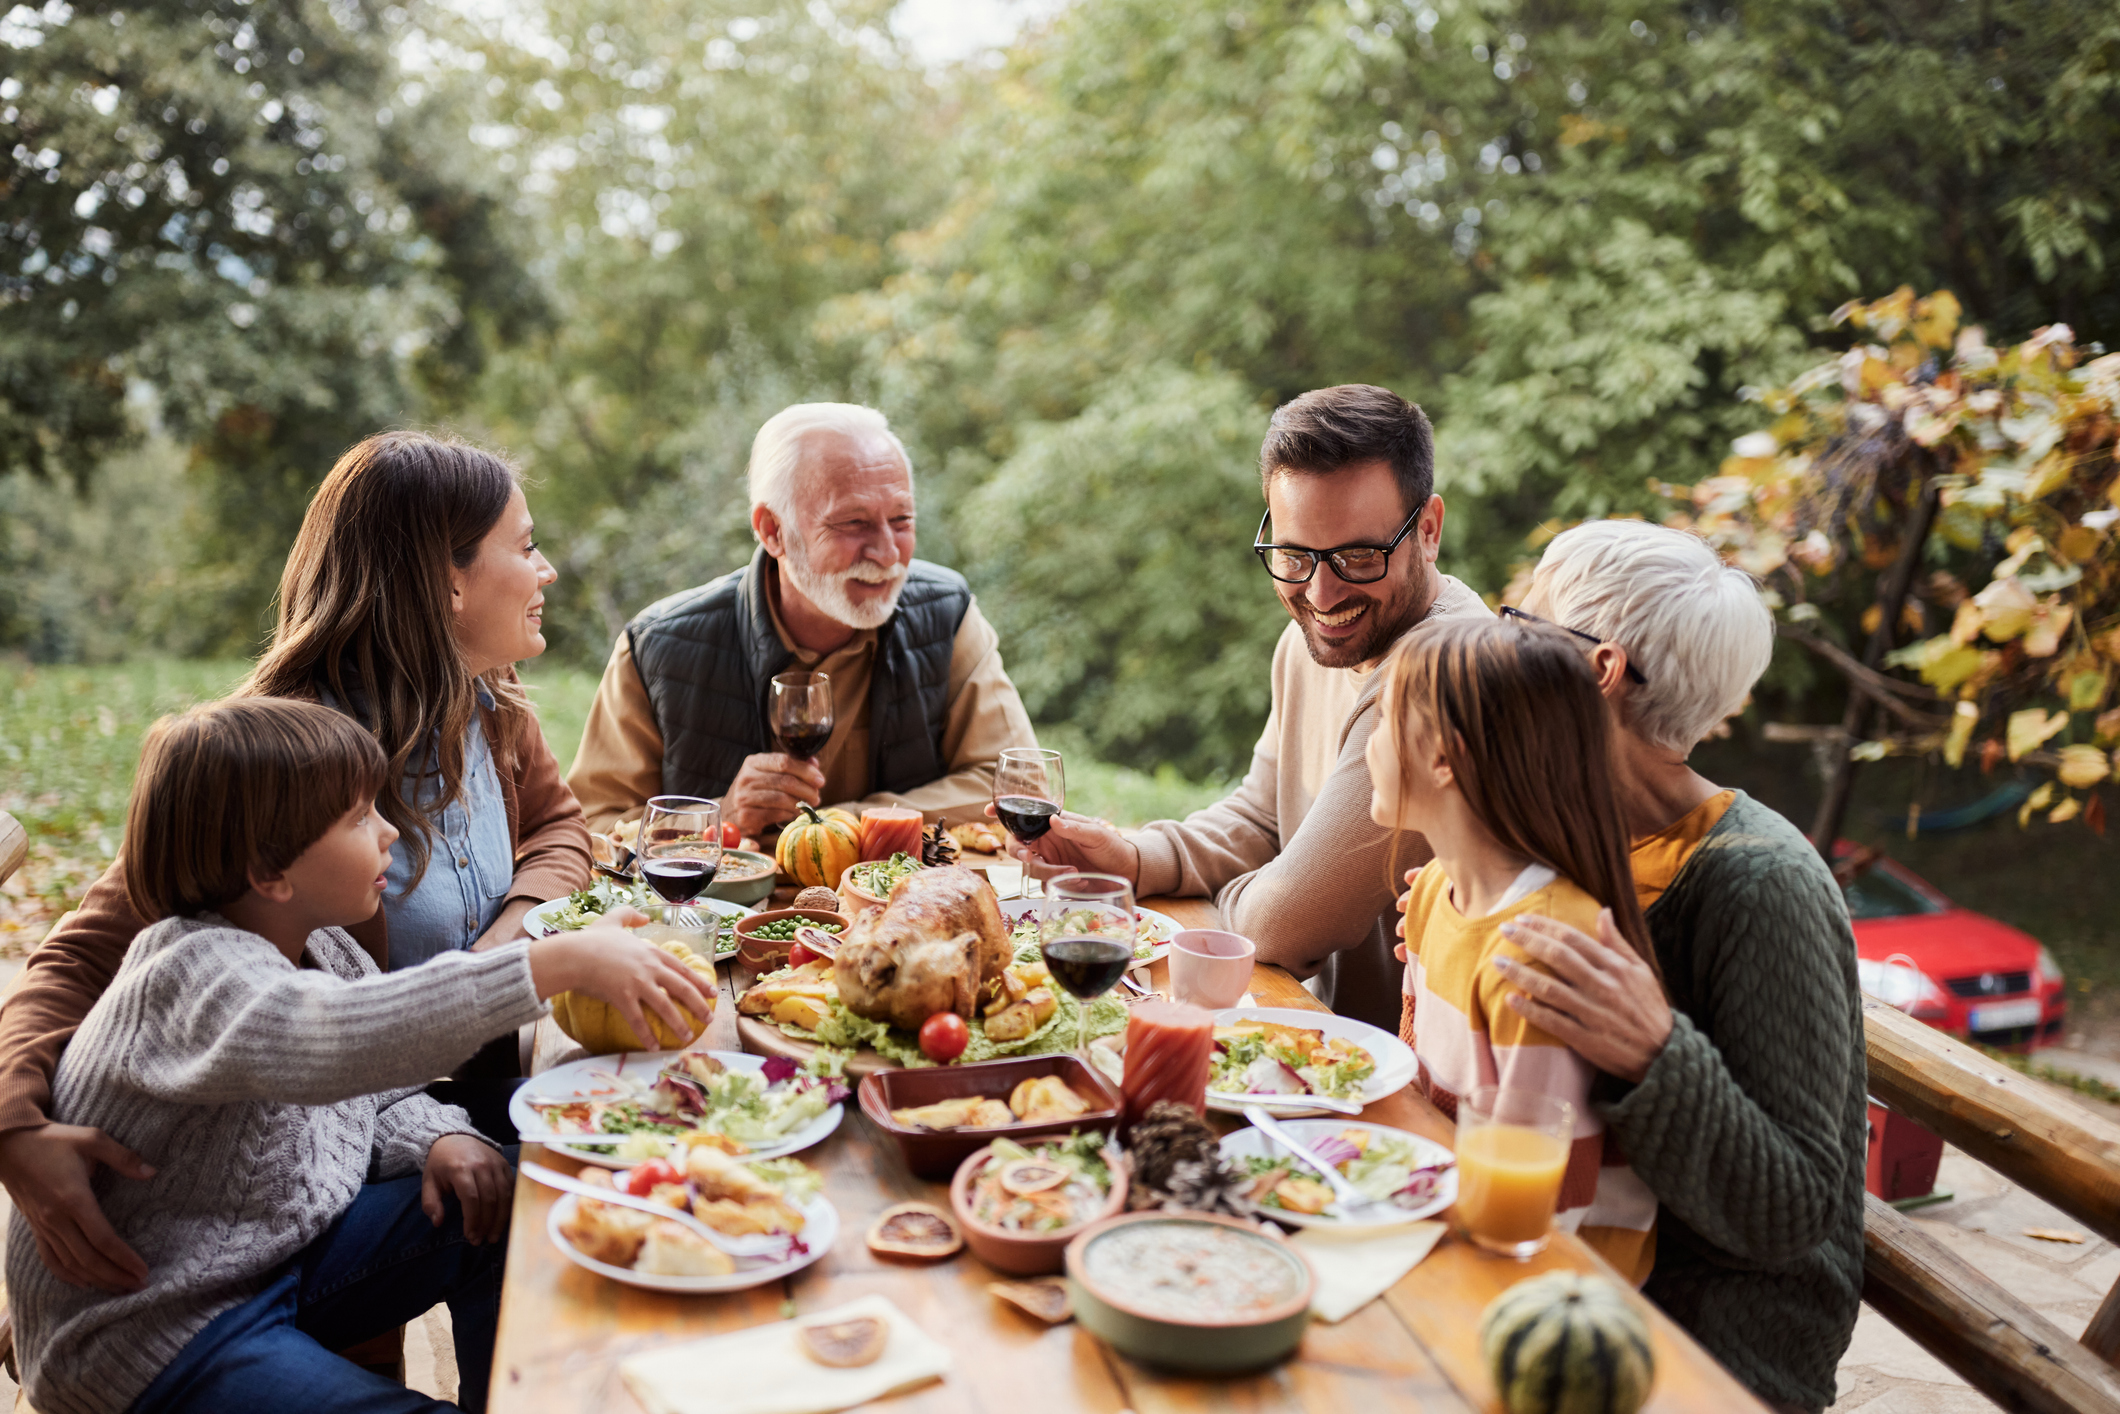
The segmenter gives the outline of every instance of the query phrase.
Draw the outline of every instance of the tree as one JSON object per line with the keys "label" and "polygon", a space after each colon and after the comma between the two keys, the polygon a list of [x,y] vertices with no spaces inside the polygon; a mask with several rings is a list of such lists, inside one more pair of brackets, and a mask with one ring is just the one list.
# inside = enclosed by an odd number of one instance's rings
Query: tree
{"label": "tree", "polygon": [[[2067,325],[2049,325],[2014,347],[1993,348],[1978,326],[1960,327],[1961,305],[1949,291],[1918,300],[1905,288],[1875,303],[1845,305],[1832,319],[1868,337],[1784,387],[1755,395],[1772,422],[1740,439],[1718,476],[1684,489],[1680,523],[1701,531],[1774,587],[1780,631],[1830,663],[1850,687],[1842,755],[1812,836],[1826,849],[1836,838],[1856,764],[1888,755],[1934,755],[1956,769],[1970,757],[1989,770],[2007,759],[2046,774],[2019,814],[2104,826],[2097,786],[2120,773],[2120,709],[2111,706],[2120,646],[2120,554],[2111,531],[2120,517],[2120,353],[2084,361]],[[1887,727],[1872,736],[1869,723],[1881,711]],[[1848,648],[1858,634],[1868,638],[1859,657]]]}
{"label": "tree", "polygon": [[1109,391],[1076,418],[1023,429],[1015,452],[974,496],[960,518],[960,537],[973,551],[965,565],[1001,635],[1009,671],[1035,721],[1072,726],[1101,759],[1152,769],[1167,764],[1196,779],[1247,759],[1269,704],[1269,682],[1261,668],[1288,619],[1249,546],[1258,526],[1256,451],[1262,412],[1238,378],[1162,367]]}
{"label": "tree", "polygon": [[[1750,425],[1741,385],[1786,381],[1816,356],[1813,315],[1867,288],[1954,279],[2016,333],[2062,309],[2086,338],[2120,338],[2120,301],[2102,265],[2113,238],[2109,175],[2120,162],[2116,16],[2089,0],[2032,10],[1928,9],[1913,17],[1881,4],[1640,5],[1247,0],[1211,7],[1080,0],[1022,46],[997,82],[967,91],[954,201],[907,249],[907,271],[826,309],[826,329],[854,348],[887,405],[910,411],[956,505],[1035,437],[1090,417],[1120,467],[1135,465],[1098,410],[1144,382],[1187,396],[1157,369],[1194,369],[1207,404],[1170,406],[1174,422],[1212,414],[1226,372],[1265,410],[1302,389],[1346,381],[1381,382],[1425,404],[1436,418],[1449,565],[1475,584],[1497,585],[1524,529],[1551,516],[1658,511],[1652,480],[1697,482]],[[1247,742],[1258,723],[1230,718],[1208,735]],[[1148,485],[1165,448],[1151,441],[1138,451]],[[1178,683],[1208,659],[1171,663]]]}
{"label": "tree", "polygon": [[541,253],[538,269],[556,316],[549,328],[500,352],[479,387],[480,419],[496,440],[520,453],[534,470],[533,504],[567,584],[548,620],[556,651],[578,658],[602,657],[619,626],[651,600],[731,567],[750,553],[743,464],[756,427],[788,402],[863,396],[854,362],[820,345],[811,326],[822,301],[884,281],[896,267],[893,239],[930,218],[940,197],[931,164],[942,143],[940,101],[890,38],[882,0],[829,5],[757,0],[554,0],[508,13],[507,23],[457,33],[458,47],[484,55],[490,80],[469,135],[516,189],[513,207]]}
{"label": "tree", "polygon": [[201,554],[227,568],[228,647],[249,647],[293,526],[312,486],[346,444],[404,417],[478,364],[488,332],[509,337],[537,312],[533,293],[501,232],[498,206],[452,163],[445,105],[418,106],[402,86],[391,48],[417,31],[407,10],[351,0],[254,5],[240,0],[156,0],[125,4],[46,2],[39,11],[17,6],[0,31],[11,69],[0,85],[0,116],[15,138],[0,183],[0,296],[9,334],[0,344],[0,473],[65,474],[85,488],[100,460],[156,422],[193,448],[215,528]]}

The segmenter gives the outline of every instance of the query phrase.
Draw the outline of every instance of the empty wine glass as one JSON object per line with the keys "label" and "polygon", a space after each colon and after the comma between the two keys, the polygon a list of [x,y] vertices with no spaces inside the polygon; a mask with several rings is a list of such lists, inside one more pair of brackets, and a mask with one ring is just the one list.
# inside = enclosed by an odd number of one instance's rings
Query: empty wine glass
{"label": "empty wine glass", "polygon": [[800,759],[815,760],[829,741],[835,725],[835,711],[829,674],[796,671],[779,674],[771,679],[768,708],[768,726],[785,753]]}
{"label": "empty wine glass", "polygon": [[1088,1061],[1088,1024],[1090,1001],[1110,990],[1133,962],[1137,928],[1133,888],[1127,880],[1113,875],[1072,873],[1048,881],[1040,914],[1040,950],[1050,975],[1079,1003],[1078,1048]]}
{"label": "empty wine glass", "polygon": [[[660,796],[649,799],[639,834],[638,865],[641,879],[671,906],[686,905],[714,881],[722,856],[720,808],[716,801],[682,796]],[[688,907],[678,907],[675,926],[697,929],[704,925],[696,912]]]}
{"label": "empty wine glass", "polygon": [[[1006,830],[1020,842],[1028,843],[1044,835],[1065,805],[1064,764],[1060,751],[1032,748],[1007,748],[1001,752],[996,772],[993,793],[996,815]],[[1027,864],[1023,872],[1022,893],[1025,898],[1033,897],[1034,878]]]}

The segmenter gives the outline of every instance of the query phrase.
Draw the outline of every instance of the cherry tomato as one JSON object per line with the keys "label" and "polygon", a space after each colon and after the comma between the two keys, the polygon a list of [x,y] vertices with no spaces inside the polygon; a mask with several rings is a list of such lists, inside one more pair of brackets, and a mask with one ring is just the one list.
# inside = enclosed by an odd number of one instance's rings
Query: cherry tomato
{"label": "cherry tomato", "polygon": [[669,1161],[662,1159],[652,1159],[639,1164],[629,1172],[626,1182],[626,1191],[633,1196],[646,1197],[657,1186],[667,1184],[681,1184],[684,1180],[682,1175]]}
{"label": "cherry tomato", "polygon": [[930,1059],[942,1064],[953,1061],[965,1051],[969,1041],[969,1029],[963,1018],[954,1012],[946,1011],[933,1014],[921,1026],[918,1039],[919,1049]]}
{"label": "cherry tomato", "polygon": [[726,822],[721,826],[722,836],[722,844],[724,848],[739,848],[741,843],[741,835],[737,826],[732,822]]}
{"label": "cherry tomato", "polygon": [[790,967],[800,967],[822,956],[800,941],[791,944],[788,961]]}

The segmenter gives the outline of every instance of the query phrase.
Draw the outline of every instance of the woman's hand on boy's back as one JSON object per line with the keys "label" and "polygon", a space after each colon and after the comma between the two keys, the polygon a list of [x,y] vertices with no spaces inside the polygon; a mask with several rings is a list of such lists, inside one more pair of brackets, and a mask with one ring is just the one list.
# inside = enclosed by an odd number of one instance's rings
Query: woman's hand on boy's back
{"label": "woman's hand on boy's back", "polygon": [[576,989],[611,1004],[627,1022],[646,1051],[661,1050],[645,1016],[652,1009],[676,1035],[692,1035],[693,1025],[679,1010],[702,1020],[712,1015],[714,997],[700,987],[698,976],[668,953],[620,927],[601,925],[533,940],[529,945],[533,984],[541,1000]]}
{"label": "woman's hand on boy's back", "polygon": [[466,1239],[475,1246],[499,1238],[503,1233],[513,1193],[514,1173],[504,1157],[488,1144],[469,1135],[453,1134],[440,1137],[430,1147],[423,1172],[421,1208],[437,1228],[445,1218],[444,1194],[455,1193],[462,1211],[462,1225]]}
{"label": "woman's hand on boy's back", "polygon": [[95,1128],[49,1123],[0,1133],[0,1181],[32,1230],[41,1258],[49,1270],[71,1284],[120,1293],[137,1291],[146,1284],[148,1265],[121,1239],[102,1212],[90,1183],[98,1163],[126,1177],[145,1181],[156,1172],[137,1155]]}

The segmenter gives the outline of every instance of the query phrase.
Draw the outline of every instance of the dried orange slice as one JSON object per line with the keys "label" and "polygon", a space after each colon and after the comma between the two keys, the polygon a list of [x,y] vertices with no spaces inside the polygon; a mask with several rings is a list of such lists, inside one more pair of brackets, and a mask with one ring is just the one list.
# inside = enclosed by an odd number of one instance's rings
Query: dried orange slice
{"label": "dried orange slice", "polygon": [[1043,1160],[1032,1158],[1013,1161],[1002,1167],[997,1177],[1003,1189],[1016,1196],[1026,1196],[1058,1187],[1068,1180],[1068,1171],[1059,1165]]}
{"label": "dried orange slice", "polygon": [[836,1368],[851,1368],[873,1363],[883,1352],[887,1339],[887,1328],[883,1322],[875,1318],[863,1317],[840,1322],[799,1327],[800,1339],[805,1352],[815,1363]]}
{"label": "dried orange slice", "polygon": [[895,1205],[882,1213],[867,1235],[867,1243],[872,1252],[926,1259],[937,1259],[951,1255],[963,1246],[962,1236],[951,1216],[933,1205],[915,1202]]}

